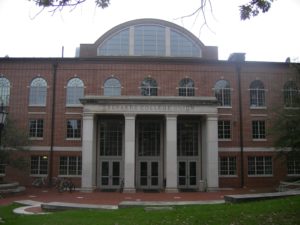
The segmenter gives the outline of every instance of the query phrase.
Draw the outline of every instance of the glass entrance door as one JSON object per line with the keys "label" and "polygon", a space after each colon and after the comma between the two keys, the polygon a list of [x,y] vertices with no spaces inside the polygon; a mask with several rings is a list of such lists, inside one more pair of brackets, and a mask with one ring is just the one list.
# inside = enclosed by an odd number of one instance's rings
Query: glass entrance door
{"label": "glass entrance door", "polygon": [[137,125],[137,149],[136,154],[137,158],[136,177],[137,188],[145,190],[150,189],[158,189],[162,188],[162,169],[161,162],[162,136],[162,120],[157,118],[146,118],[148,119],[138,120]]}
{"label": "glass entrance door", "polygon": [[103,189],[116,189],[120,188],[121,180],[121,175],[120,177],[121,171],[121,163],[120,161],[106,160],[104,161],[100,161],[100,169],[101,167],[100,174],[100,188]]}
{"label": "glass entrance door", "polygon": [[160,185],[159,175],[160,173],[159,162],[157,161],[140,161],[139,164],[139,177],[138,181],[139,185],[138,186],[142,189],[159,189]]}
{"label": "glass entrance door", "polygon": [[180,160],[178,163],[178,187],[182,189],[193,189],[197,188],[197,162],[193,160]]}

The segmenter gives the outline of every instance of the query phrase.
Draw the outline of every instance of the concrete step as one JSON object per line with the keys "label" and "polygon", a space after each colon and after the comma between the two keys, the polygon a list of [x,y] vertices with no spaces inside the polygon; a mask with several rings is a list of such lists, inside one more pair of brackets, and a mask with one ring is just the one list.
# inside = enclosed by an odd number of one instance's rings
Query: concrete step
{"label": "concrete step", "polygon": [[19,187],[15,187],[6,189],[1,189],[0,191],[0,195],[3,196],[18,194],[25,192],[26,188],[23,186],[17,186]]}
{"label": "concrete step", "polygon": [[0,192],[2,190],[11,189],[15,188],[19,186],[19,183],[17,182],[14,182],[10,183],[6,183],[0,184]]}

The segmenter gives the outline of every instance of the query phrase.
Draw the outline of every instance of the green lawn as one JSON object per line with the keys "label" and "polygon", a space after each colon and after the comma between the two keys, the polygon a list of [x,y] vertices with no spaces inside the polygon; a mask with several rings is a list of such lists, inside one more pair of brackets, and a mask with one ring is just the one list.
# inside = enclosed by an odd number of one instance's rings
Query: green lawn
{"label": "green lawn", "polygon": [[169,224],[173,225],[177,224],[184,225],[199,224],[223,225],[221,224],[234,225],[253,225],[257,224],[264,225],[272,224],[285,225],[300,225],[300,196],[272,200],[238,204],[231,204],[192,206],[179,206],[170,211],[145,211],[144,208],[130,208],[113,211],[99,211],[89,210],[71,211],[57,212],[47,215],[16,215],[12,213],[12,209],[18,206],[14,204],[9,206],[4,206],[0,207],[0,216],[5,221],[5,225],[15,224],[30,225],[100,225],[102,224],[109,225],[160,224]]}

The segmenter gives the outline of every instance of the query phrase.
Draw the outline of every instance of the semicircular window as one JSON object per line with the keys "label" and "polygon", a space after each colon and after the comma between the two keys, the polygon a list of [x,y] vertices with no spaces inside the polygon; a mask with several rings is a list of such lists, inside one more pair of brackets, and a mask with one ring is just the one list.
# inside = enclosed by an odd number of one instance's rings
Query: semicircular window
{"label": "semicircular window", "polygon": [[47,88],[47,83],[45,79],[39,77],[37,78],[33,79],[30,85],[29,101],[29,105],[32,106],[46,106]]}
{"label": "semicircular window", "polygon": [[106,80],[104,84],[104,96],[120,96],[121,94],[121,84],[119,80],[115,78],[110,78]]}
{"label": "semicircular window", "polygon": [[0,104],[3,104],[3,106],[7,106],[9,105],[10,89],[10,83],[8,79],[4,77],[0,77]]}
{"label": "semicircular window", "polygon": [[125,56],[129,55],[129,28],[127,28],[112,36],[106,40],[104,42],[101,46],[98,47],[98,55],[107,56]]}
{"label": "semicircular window", "polygon": [[84,84],[82,80],[78,78],[73,78],[69,80],[67,84],[67,93],[66,104],[69,105],[78,105],[80,104],[80,100],[78,100],[84,96]]}
{"label": "semicircular window", "polygon": [[201,50],[199,46],[193,41],[189,38],[183,34],[175,31],[173,30],[171,30],[171,35],[170,39],[171,43],[171,47],[170,52],[171,50],[171,56],[176,57],[201,57]]}
{"label": "semicircular window", "polygon": [[195,96],[195,88],[194,81],[192,79],[188,78],[186,78],[182,79],[179,83],[179,90],[178,88],[179,92],[179,96]]}
{"label": "semicircular window", "polygon": [[157,92],[158,86],[157,88],[157,83],[154,79],[150,78],[146,78],[142,81],[141,86],[141,95],[144,96],[157,96]]}

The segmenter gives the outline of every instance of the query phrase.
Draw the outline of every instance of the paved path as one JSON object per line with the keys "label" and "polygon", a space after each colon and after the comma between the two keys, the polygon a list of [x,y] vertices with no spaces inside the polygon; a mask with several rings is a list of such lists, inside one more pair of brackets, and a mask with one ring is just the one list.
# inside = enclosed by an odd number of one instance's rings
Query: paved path
{"label": "paved path", "polygon": [[169,193],[159,192],[161,193],[146,193],[142,192],[132,193],[104,192],[95,191],[91,193],[86,193],[77,191],[70,193],[69,192],[59,193],[54,189],[40,188],[27,188],[26,192],[22,195],[12,196],[0,199],[0,205],[10,204],[16,201],[22,204],[27,205],[20,209],[30,214],[42,213],[41,206],[42,204],[55,205],[59,204],[66,205],[70,207],[77,205],[99,207],[108,206],[114,208],[114,206],[127,207],[138,206],[155,206],[159,205],[162,206],[190,204],[211,204],[224,203],[224,195],[231,195],[255,193],[270,192],[270,189],[261,189],[257,190],[251,189],[230,189],[211,192],[191,192]]}

